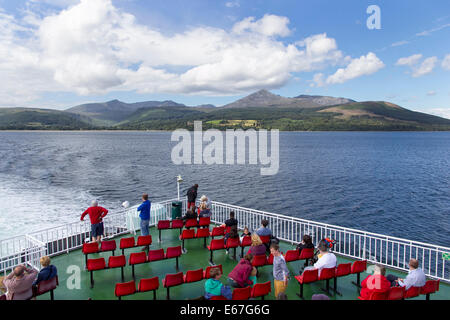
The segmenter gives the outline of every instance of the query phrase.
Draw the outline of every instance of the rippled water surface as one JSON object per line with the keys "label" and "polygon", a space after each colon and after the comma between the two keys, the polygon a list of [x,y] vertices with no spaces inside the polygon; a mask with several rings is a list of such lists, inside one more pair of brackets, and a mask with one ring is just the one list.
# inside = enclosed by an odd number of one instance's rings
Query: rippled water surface
{"label": "rippled water surface", "polygon": [[99,199],[101,204],[110,209],[118,208],[125,199],[136,204],[142,192],[148,192],[154,201],[176,197],[175,175],[181,174],[185,180],[184,189],[197,182],[200,186],[199,193],[208,195],[215,200],[252,208],[417,240],[450,246],[450,132],[423,133],[407,132],[354,132],[280,133],[280,169],[278,175],[261,177],[259,165],[174,165],[171,160],[171,149],[176,144],[170,141],[171,133],[147,132],[0,132],[0,239],[78,219],[80,214],[92,199]]}

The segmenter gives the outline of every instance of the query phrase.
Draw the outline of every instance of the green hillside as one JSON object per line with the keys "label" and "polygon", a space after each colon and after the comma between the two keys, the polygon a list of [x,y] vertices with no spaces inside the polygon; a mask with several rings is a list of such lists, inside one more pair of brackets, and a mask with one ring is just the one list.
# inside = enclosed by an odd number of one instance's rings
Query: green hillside
{"label": "green hillside", "polygon": [[70,130],[93,129],[92,120],[88,118],[61,111],[42,109],[20,108],[2,108],[0,111],[0,130]]}

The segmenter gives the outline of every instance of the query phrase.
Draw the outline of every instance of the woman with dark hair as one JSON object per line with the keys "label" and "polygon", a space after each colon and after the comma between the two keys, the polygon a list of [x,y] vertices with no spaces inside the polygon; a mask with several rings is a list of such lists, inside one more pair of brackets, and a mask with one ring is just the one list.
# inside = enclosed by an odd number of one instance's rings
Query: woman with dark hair
{"label": "woman with dark hair", "polygon": [[300,255],[302,250],[305,249],[309,249],[314,248],[314,245],[313,245],[311,236],[307,235],[304,235],[302,239],[302,242],[298,244],[296,248],[299,252],[299,256]]}

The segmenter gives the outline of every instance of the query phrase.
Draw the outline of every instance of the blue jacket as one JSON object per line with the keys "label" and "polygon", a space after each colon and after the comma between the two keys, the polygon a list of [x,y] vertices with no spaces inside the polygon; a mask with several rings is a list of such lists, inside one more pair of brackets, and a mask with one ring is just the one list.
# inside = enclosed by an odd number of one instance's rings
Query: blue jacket
{"label": "blue jacket", "polygon": [[140,214],[139,217],[143,220],[149,220],[150,218],[151,203],[150,200],[146,200],[138,207],[137,211],[141,213]]}
{"label": "blue jacket", "polygon": [[53,265],[49,265],[49,266],[42,269],[41,270],[38,275],[36,279],[33,283],[33,285],[37,285],[42,281],[50,280],[56,276],[57,276],[57,268]]}

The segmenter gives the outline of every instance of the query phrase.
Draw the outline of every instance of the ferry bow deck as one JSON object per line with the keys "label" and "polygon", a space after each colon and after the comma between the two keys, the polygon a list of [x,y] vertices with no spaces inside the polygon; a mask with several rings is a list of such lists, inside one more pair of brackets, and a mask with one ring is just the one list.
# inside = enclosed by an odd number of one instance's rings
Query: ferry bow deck
{"label": "ferry bow deck", "polygon": [[[121,282],[121,269],[109,269],[94,272],[95,287],[90,289],[90,273],[84,269],[85,258],[80,249],[70,253],[57,256],[52,259],[52,263],[58,268],[59,280],[59,286],[54,292],[56,300],[116,300],[114,293],[115,284]],[[135,266],[135,273],[136,287],[140,279],[159,276],[160,286],[157,292],[157,300],[166,300],[166,290],[161,283],[166,274],[177,273],[175,259],[166,260],[147,263]],[[179,271],[185,273],[189,270],[195,270],[201,268],[205,269],[209,264],[210,253],[203,245],[203,239],[185,240],[185,247],[188,251],[179,258]],[[185,300],[198,298],[204,294],[204,284],[205,280],[197,282],[184,284],[170,288],[170,299],[175,300]],[[356,275],[352,274],[338,279],[338,290],[342,295],[335,295],[331,288],[329,297],[333,300],[358,300],[359,290],[351,281],[356,281]],[[181,245],[178,230],[163,230],[162,235],[162,242],[158,243],[158,230],[152,226],[151,231],[153,242],[150,248],[155,249]],[[214,252],[214,264],[222,264],[224,273],[221,279],[222,283],[227,284],[227,275],[236,266],[240,253],[240,248],[237,248],[237,261],[233,259],[233,248],[228,256],[224,249]],[[299,286],[293,275],[299,275],[299,270],[303,265],[305,261],[296,261],[287,263],[291,277],[286,293],[289,300],[298,300]],[[81,269],[81,276],[80,289],[68,289],[67,283],[71,275],[66,272],[70,267],[75,265]],[[267,265],[259,268],[258,284],[272,280],[272,292],[264,299],[274,300],[273,288],[272,265]],[[325,281],[319,281],[314,283],[304,285],[304,298],[309,301],[313,294],[325,293],[320,289],[325,287]],[[441,282],[439,292],[431,295],[431,300],[448,300],[450,296],[450,286]],[[124,270],[125,282],[133,280],[131,267],[128,263],[129,254],[133,252],[140,252],[141,248],[126,249],[127,265]],[[123,297],[122,300],[153,300],[153,292],[146,292]],[[280,242],[281,251],[285,252],[295,247],[289,243]],[[111,251],[98,254],[90,254],[88,258],[110,257]],[[406,274],[388,268],[387,272],[403,277]],[[50,293],[37,297],[38,300],[50,300]],[[352,262],[354,260],[338,257],[338,263]],[[424,300],[426,296],[422,295],[410,300]],[[361,281],[369,274],[361,273]],[[121,254],[118,248],[115,255]],[[330,288],[334,285],[331,280]],[[244,249],[244,254],[248,249],[248,247]],[[115,240],[119,243],[120,237]]]}
{"label": "ferry bow deck", "polygon": [[[409,258],[417,258],[428,279],[441,279],[439,291],[431,295],[432,300],[450,300],[450,248],[321,223],[294,217],[275,214],[213,201],[211,231],[214,224],[221,223],[227,219],[230,211],[234,211],[241,230],[246,225],[252,230],[258,228],[262,219],[268,220],[273,233],[281,240],[280,247],[283,252],[294,248],[304,234],[312,235],[315,243],[326,237],[334,239],[338,241],[332,251],[336,254],[339,264],[362,260],[368,260],[368,267],[374,263],[382,263],[387,269],[387,274],[394,274],[404,278],[406,275]],[[121,283],[121,268],[94,271],[94,288],[90,288],[90,273],[85,268],[85,257],[81,250],[84,239],[89,237],[90,225],[88,221],[72,223],[8,239],[0,240],[0,272],[5,276],[15,265],[26,262],[39,270],[39,258],[45,255],[52,256],[52,263],[58,268],[59,286],[54,292],[55,300],[107,300],[116,299],[114,292],[116,283]],[[135,265],[135,274],[136,288],[140,279],[158,277],[160,286],[157,292],[157,300],[166,299],[166,290],[161,283],[166,275],[193,270],[204,269],[209,266],[210,252],[204,247],[204,239],[190,239],[184,241],[187,252],[179,257],[179,267],[177,271],[175,259],[164,260]],[[160,243],[158,242],[159,234],[156,225],[159,220],[171,219],[172,200],[152,204],[151,224],[150,233],[153,239],[150,250],[180,246],[179,229],[162,230]],[[115,256],[123,254],[119,248],[120,238],[132,236],[131,232],[137,224],[136,207],[109,214],[104,218],[105,232],[109,239],[115,239],[117,246]],[[333,294],[333,280],[330,281],[330,298],[334,300],[358,300],[359,290],[352,282],[356,280],[356,274],[351,274],[337,279],[337,290],[343,295]],[[204,293],[204,284],[205,280],[184,284],[170,288],[170,299],[175,300],[187,300],[201,297]],[[237,260],[232,260],[234,251],[232,248],[228,256],[224,250],[214,251],[214,263],[223,266],[222,283],[227,284],[227,276],[239,261],[241,249],[237,247]],[[298,275],[305,261],[287,262],[290,273],[290,279],[286,293],[289,300],[299,300],[300,287],[294,276]],[[259,267],[258,283],[271,281],[272,291],[265,299],[274,299],[272,269],[271,265]],[[307,301],[313,294],[324,293],[325,280],[304,285],[303,296]],[[142,247],[124,250],[127,262],[124,268],[124,282],[133,281],[132,268],[127,261],[131,253],[141,251]],[[153,292],[145,292],[123,297],[124,300],[153,300]],[[95,254],[88,254],[90,259],[104,257],[107,264],[111,251]],[[50,293],[37,297],[37,301],[50,299]],[[187,200],[182,199],[182,212],[186,211]],[[412,300],[425,300],[425,295],[420,295]],[[369,269],[361,275],[361,282],[368,274]],[[207,244],[212,240],[208,237]]]}

